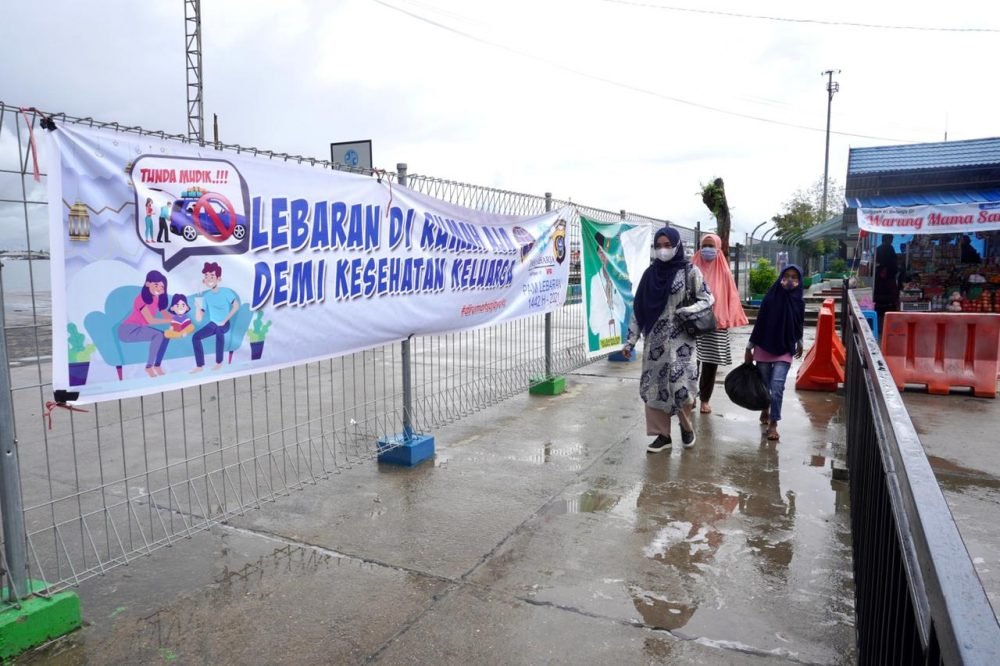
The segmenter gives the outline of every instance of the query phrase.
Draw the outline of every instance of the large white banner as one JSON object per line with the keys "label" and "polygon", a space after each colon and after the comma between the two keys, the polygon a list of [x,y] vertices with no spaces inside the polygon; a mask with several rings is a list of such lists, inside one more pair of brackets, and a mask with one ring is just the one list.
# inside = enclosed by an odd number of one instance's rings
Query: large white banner
{"label": "large white banner", "polygon": [[53,319],[53,388],[79,391],[81,403],[158,392],[342,355],[419,335],[475,328],[556,309],[565,301],[569,266],[566,256],[566,209],[533,217],[493,215],[449,204],[382,180],[281,161],[220,153],[208,148],[102,130],[61,126],[49,134],[49,178]]}
{"label": "large white banner", "polygon": [[907,207],[875,208],[858,208],[858,224],[860,229],[874,233],[925,234],[967,233],[996,230],[1000,229],[1000,201],[990,203],[939,205],[926,205]]}

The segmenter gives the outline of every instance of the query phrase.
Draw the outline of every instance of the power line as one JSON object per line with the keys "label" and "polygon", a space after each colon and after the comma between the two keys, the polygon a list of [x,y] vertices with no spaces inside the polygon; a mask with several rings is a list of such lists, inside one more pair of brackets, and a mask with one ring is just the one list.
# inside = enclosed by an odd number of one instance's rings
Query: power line
{"label": "power line", "polygon": [[1000,29],[992,28],[957,27],[942,27],[878,24],[856,22],[784,17],[740,13],[715,10],[698,9],[663,5],[632,0],[601,0],[607,3],[656,9],[667,11],[736,18],[802,24],[806,24],[888,30],[960,33],[1000,33]]}
{"label": "power line", "polygon": [[[619,88],[691,107],[770,124],[817,132],[827,132],[824,128],[782,121],[755,115],[738,112],[682,98],[676,97],[574,68],[561,63],[490,40],[469,33],[381,0],[372,0],[373,2],[422,22],[470,40],[490,46],[526,58],[541,61],[553,67],[581,77],[610,85]],[[900,143],[913,143],[913,140],[837,131],[830,133],[842,136]]]}

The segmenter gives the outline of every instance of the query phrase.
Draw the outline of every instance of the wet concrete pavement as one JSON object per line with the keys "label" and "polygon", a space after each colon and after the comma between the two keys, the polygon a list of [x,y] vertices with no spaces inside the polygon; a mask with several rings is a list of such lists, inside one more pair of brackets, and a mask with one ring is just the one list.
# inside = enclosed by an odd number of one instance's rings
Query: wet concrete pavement
{"label": "wet concrete pavement", "polygon": [[20,660],[26,663],[76,664],[131,663],[471,663],[504,664],[563,663],[845,664],[854,662],[853,600],[847,484],[832,479],[831,460],[844,458],[840,397],[832,394],[786,391],[781,443],[763,440],[755,414],[730,405],[720,384],[712,401],[715,413],[696,416],[698,441],[693,449],[648,456],[638,388],[639,364],[611,364],[602,360],[568,376],[566,394],[550,398],[521,395],[437,431],[437,458],[411,470],[367,463],[80,585],[86,628]]}
{"label": "wet concrete pavement", "polygon": [[1000,527],[1000,447],[1000,406],[995,399],[987,399],[958,394],[939,396],[909,390],[903,393],[904,402],[970,555],[995,612],[1000,606]]}

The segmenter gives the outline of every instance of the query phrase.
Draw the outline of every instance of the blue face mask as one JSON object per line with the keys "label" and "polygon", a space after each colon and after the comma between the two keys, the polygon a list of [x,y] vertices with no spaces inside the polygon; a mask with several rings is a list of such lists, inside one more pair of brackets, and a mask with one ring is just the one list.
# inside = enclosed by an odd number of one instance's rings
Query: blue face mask
{"label": "blue face mask", "polygon": [[710,261],[714,260],[717,256],[717,249],[712,247],[703,247],[700,252],[703,259]]}

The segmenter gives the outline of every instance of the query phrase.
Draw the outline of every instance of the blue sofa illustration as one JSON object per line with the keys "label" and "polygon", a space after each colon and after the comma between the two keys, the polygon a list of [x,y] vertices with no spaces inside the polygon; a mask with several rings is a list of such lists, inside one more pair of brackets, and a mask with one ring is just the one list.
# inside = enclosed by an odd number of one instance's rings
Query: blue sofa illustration
{"label": "blue sofa illustration", "polygon": [[[145,365],[149,347],[149,342],[122,342],[118,336],[118,329],[123,320],[130,314],[135,299],[139,294],[140,288],[136,286],[123,286],[115,289],[106,297],[104,312],[92,311],[85,316],[84,325],[98,352],[105,362],[116,367],[119,379],[123,377],[122,366],[139,363]],[[243,303],[231,320],[230,330],[225,335],[224,350],[228,352],[228,362],[232,363],[233,354],[241,345],[251,322],[251,313],[248,305]],[[191,334],[182,338],[171,339],[164,355],[164,360],[194,356]],[[207,339],[203,343],[207,360],[214,358],[214,339]],[[192,311],[192,320],[197,330],[209,322],[207,316],[200,322],[195,322]],[[194,303],[194,294],[190,294],[187,301]],[[166,331],[166,325],[156,327]]]}

